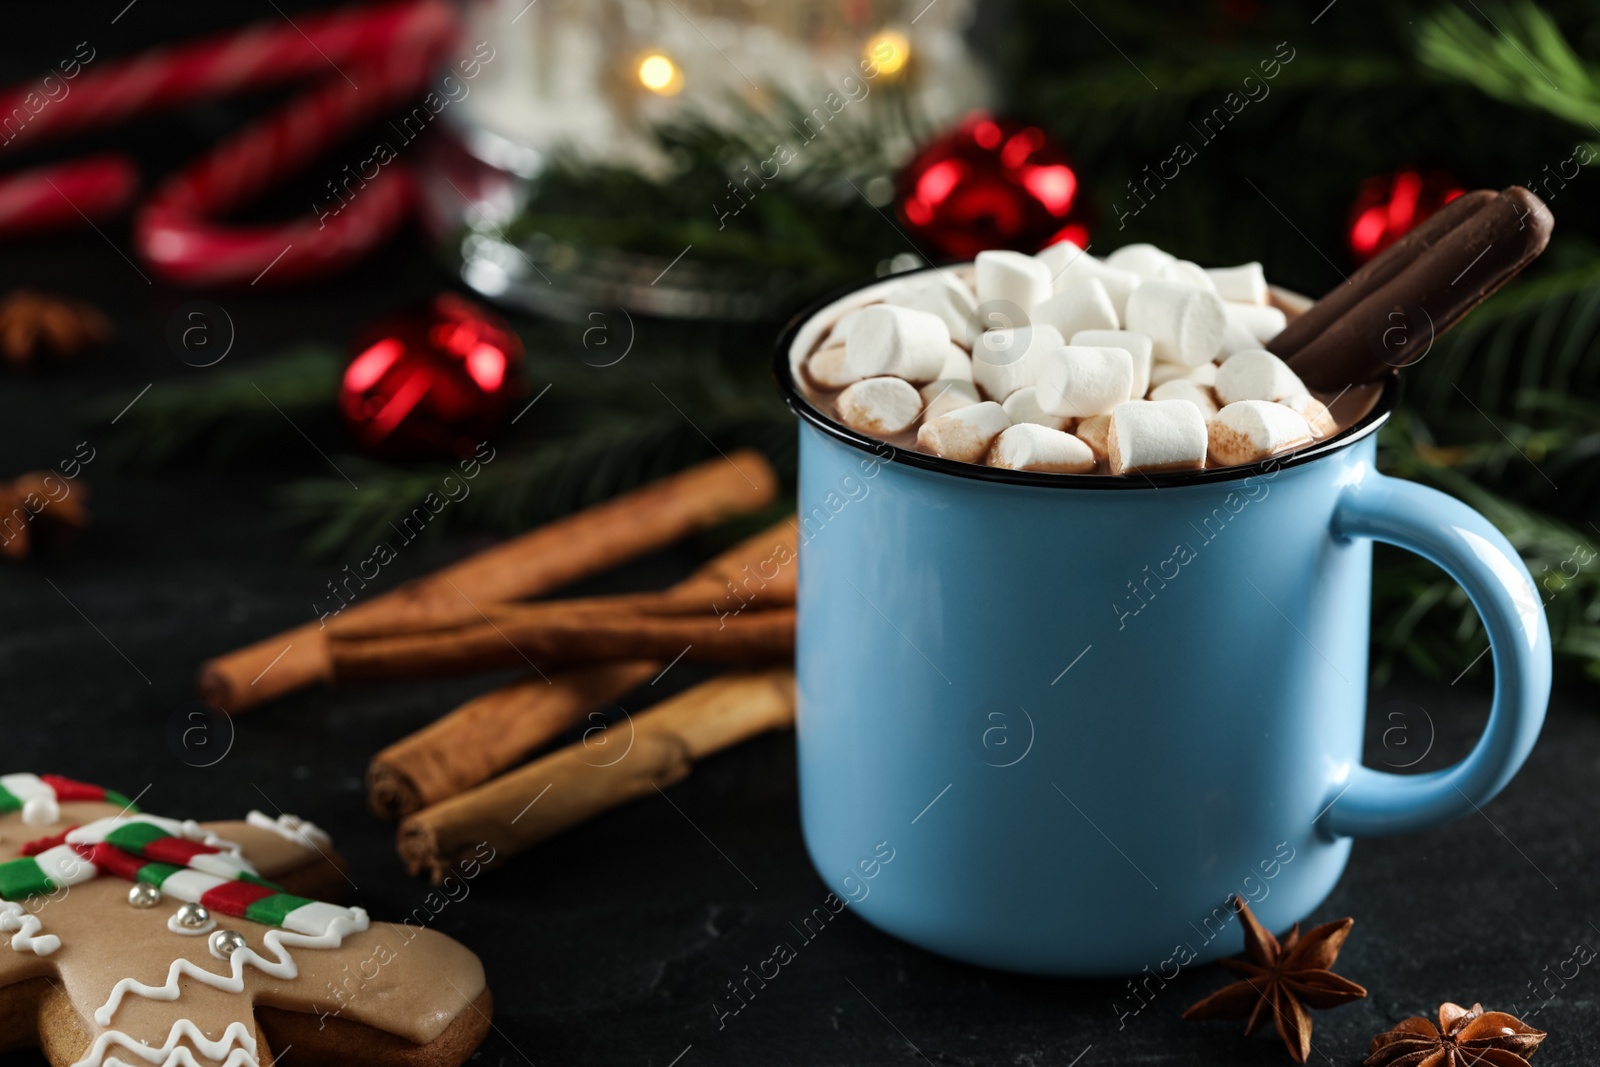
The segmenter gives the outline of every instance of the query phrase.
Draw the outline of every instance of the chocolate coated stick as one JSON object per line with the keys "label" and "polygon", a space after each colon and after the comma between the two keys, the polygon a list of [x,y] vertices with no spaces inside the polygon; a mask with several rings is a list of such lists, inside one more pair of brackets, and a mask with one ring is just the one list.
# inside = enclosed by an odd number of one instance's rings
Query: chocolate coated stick
{"label": "chocolate coated stick", "polygon": [[1286,326],[1266,347],[1285,361],[1360,302],[1410,265],[1420,253],[1430,247],[1458,224],[1497,198],[1499,194],[1488,188],[1464,193],[1444,206],[1361,267]]}
{"label": "chocolate coated stick", "polygon": [[1332,392],[1375,380],[1423,356],[1436,338],[1522,269],[1547,245],[1554,218],[1540,199],[1524,188],[1512,186],[1492,198],[1415,255],[1411,262],[1302,344],[1286,362],[1313,389]]}

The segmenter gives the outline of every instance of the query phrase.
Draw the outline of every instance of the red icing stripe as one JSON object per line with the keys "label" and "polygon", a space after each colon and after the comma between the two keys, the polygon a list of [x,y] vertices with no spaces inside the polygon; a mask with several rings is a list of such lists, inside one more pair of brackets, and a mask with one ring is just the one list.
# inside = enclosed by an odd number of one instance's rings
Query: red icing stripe
{"label": "red icing stripe", "polygon": [[51,848],[64,844],[67,834],[78,828],[74,826],[59,834],[37,839],[24,843],[20,849],[20,855],[27,857],[35,856]]}
{"label": "red icing stripe", "polygon": [[74,846],[75,851],[103,872],[132,881],[136,878],[138,871],[145,866],[147,861],[112,845],[100,843],[88,846],[80,845]]}
{"label": "red icing stripe", "polygon": [[152,840],[143,847],[143,856],[150,861],[167,863],[177,866],[188,866],[194,855],[215,853],[221,851],[217,848],[180,838],[168,837]]}
{"label": "red icing stripe", "polygon": [[106,791],[100,787],[55,775],[40,774],[39,779],[55,791],[57,800],[65,802],[76,801],[104,801]]}
{"label": "red icing stripe", "polygon": [[247,908],[256,901],[276,894],[278,890],[242,881],[233,881],[226,883],[203,894],[199,903],[212,911],[236,917],[244,917]]}

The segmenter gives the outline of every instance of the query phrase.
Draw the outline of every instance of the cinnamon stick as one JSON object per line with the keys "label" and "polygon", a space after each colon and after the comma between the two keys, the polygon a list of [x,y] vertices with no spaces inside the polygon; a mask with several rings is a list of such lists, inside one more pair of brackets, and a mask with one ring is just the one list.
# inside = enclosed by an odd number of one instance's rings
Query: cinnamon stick
{"label": "cinnamon stick", "polygon": [[481,786],[412,815],[402,822],[396,841],[400,857],[411,874],[427,873],[436,885],[466,856],[481,858],[484,845],[492,849],[491,865],[607,810],[684,779],[696,760],[764,732],[791,726],[795,715],[794,673],[786,669],[727,675],[708,681],[627,720]]}
{"label": "cinnamon stick", "polygon": [[581,668],[516,683],[474,698],[441,719],[378,753],[367,768],[369,806],[380,817],[396,820],[490,779],[554,738],[592,712],[656,676],[662,665],[654,662],[624,661]]}
{"label": "cinnamon stick", "polygon": [[[657,674],[664,663],[625,662],[559,673],[514,684],[473,699],[427,727],[385,748],[374,757],[368,769],[369,806],[380,816],[397,819],[476,786],[515,765],[596,709]],[[698,568],[690,577],[663,592],[543,602],[536,607],[552,615],[602,612],[651,614],[728,613],[748,605],[789,605],[795,601],[795,531],[792,519],[787,519],[737,544]]]}
{"label": "cinnamon stick", "polygon": [[[479,606],[535,595],[599,572],[738,514],[764,507],[776,494],[776,477],[763,457],[752,451],[740,451],[703,464],[536,529],[389,592],[349,607],[338,618],[350,626],[360,619],[384,627],[434,628],[479,618]],[[198,681],[201,698],[230,713],[237,713],[332,676],[323,623],[313,621],[203,664]]]}
{"label": "cinnamon stick", "polygon": [[712,616],[646,616],[604,613],[553,617],[536,605],[525,620],[517,614],[525,609],[506,607],[491,609],[489,622],[423,633],[327,642],[335,681],[396,680],[449,675],[528,665],[542,671],[569,664],[626,658],[683,659],[690,662],[749,664],[782,659],[792,655],[796,612],[791,608],[753,611],[722,619]]}

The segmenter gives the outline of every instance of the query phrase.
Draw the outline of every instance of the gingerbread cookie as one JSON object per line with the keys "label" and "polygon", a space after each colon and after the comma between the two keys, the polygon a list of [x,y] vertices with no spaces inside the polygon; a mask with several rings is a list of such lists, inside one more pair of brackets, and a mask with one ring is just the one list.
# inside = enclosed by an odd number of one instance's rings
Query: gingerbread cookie
{"label": "gingerbread cookie", "polygon": [[284,1063],[453,1067],[467,1059],[490,1027],[491,999],[479,960],[457,942],[426,928],[370,922],[364,910],[325,903],[346,881],[326,835],[309,822],[251,812],[246,821],[201,824],[142,814],[120,794],[55,776],[0,775],[0,928],[11,947],[0,946],[0,1051],[39,1046],[55,1067],[268,1067],[292,1047]]}

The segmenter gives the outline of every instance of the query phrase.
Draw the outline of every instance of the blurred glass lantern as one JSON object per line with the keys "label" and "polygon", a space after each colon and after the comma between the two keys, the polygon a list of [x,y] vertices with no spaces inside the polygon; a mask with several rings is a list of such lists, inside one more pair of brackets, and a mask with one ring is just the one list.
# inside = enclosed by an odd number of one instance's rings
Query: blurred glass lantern
{"label": "blurred glass lantern", "polygon": [[[463,278],[481,293],[560,316],[580,317],[602,302],[665,315],[738,314],[697,291],[692,265],[650,285],[665,264],[638,263],[631,272],[624,253],[589,273],[595,284],[576,295],[569,287],[584,277],[585,265],[565,264],[540,276],[532,249],[507,242],[499,232],[522,211],[550,154],[559,150],[581,161],[628,165],[653,175],[671,167],[648,134],[653,126],[692,117],[733,133],[750,127],[752,113],[774,115],[789,106],[820,117],[812,124],[867,129],[871,112],[886,105],[872,96],[892,86],[906,113],[933,130],[990,101],[990,82],[962,36],[978,7],[974,0],[587,0],[482,0],[469,6],[465,40],[491,42],[495,51],[464,97],[440,116],[452,138],[431,160],[425,185],[436,232],[450,235],[465,227]],[[878,140],[886,160],[880,172],[885,182],[918,148],[909,132]],[[608,284],[601,274],[638,274],[643,283]]]}
{"label": "blurred glass lantern", "polygon": [[864,64],[876,61],[878,78],[908,81],[929,121],[941,124],[988,100],[988,80],[973,59],[962,35],[975,10],[975,0],[787,0],[537,0],[489,0],[471,5],[465,40],[491,41],[496,52],[461,103],[468,129],[483,131],[538,154],[566,144],[595,159],[648,161],[651,150],[640,135],[649,124],[692,113],[734,123],[741,107],[767,107],[779,98],[818,105],[846,74],[860,74]]}

